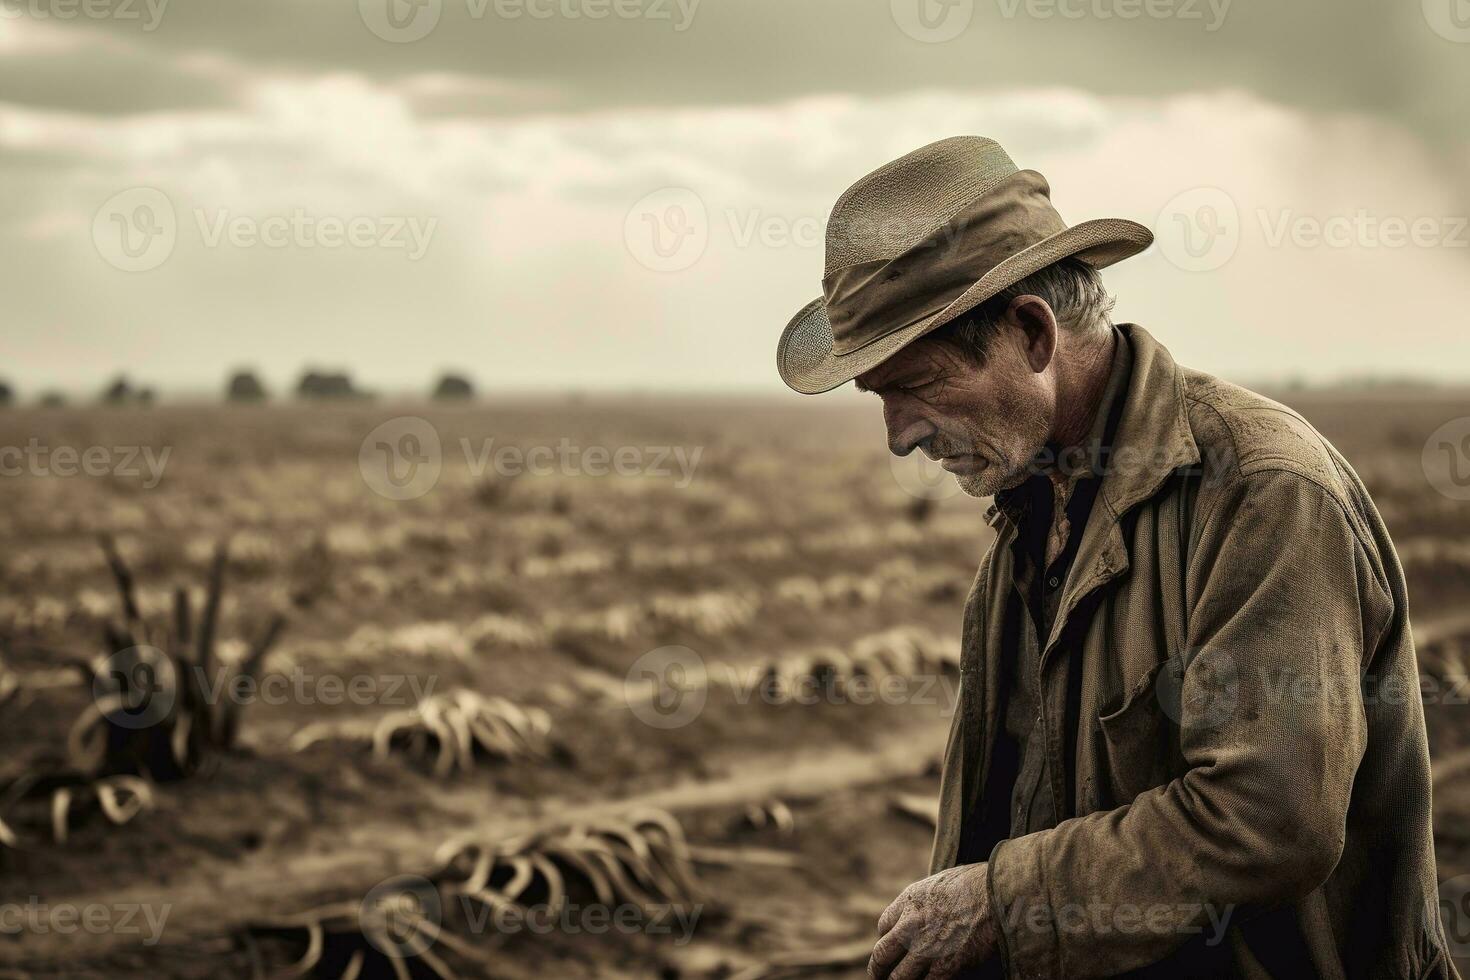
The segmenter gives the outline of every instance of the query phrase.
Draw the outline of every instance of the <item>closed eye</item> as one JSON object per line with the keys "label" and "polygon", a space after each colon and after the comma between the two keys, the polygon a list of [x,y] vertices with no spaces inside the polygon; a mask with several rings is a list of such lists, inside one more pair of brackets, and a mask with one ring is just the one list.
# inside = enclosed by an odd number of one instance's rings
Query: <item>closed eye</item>
{"label": "closed eye", "polygon": [[858,383],[856,386],[859,391],[880,395],[897,393],[912,394],[931,388],[938,383],[938,378],[925,381],[889,382],[875,387],[871,387]]}

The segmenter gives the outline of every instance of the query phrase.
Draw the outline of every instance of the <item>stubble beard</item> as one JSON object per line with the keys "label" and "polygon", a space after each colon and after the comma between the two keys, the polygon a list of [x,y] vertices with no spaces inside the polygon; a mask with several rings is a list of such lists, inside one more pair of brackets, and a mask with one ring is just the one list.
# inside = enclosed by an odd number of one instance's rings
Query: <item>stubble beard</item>
{"label": "stubble beard", "polygon": [[960,489],[969,496],[980,498],[992,496],[997,492],[1019,484],[1024,477],[1013,479],[1011,474],[999,472],[1000,468],[993,462],[980,473],[956,475],[955,480]]}
{"label": "stubble beard", "polygon": [[1031,474],[1031,462],[1045,445],[1050,423],[1039,413],[1029,413],[1023,421],[1020,452],[1012,455],[998,448],[993,449],[999,458],[990,460],[988,465],[978,473],[955,475],[956,483],[965,494],[978,498],[989,497],[998,492],[1020,486]]}

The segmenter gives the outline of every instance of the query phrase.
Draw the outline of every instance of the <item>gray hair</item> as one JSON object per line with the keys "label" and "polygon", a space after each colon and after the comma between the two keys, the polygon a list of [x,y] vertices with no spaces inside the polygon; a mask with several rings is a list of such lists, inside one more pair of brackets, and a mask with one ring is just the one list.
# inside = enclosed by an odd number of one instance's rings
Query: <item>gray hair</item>
{"label": "gray hair", "polygon": [[1052,309],[1061,328],[1083,336],[1095,332],[1101,333],[1111,326],[1110,314],[1115,302],[1104,287],[1099,271],[1094,266],[1074,257],[1066,257],[1009,286],[971,311],[926,336],[955,345],[983,365],[988,346],[1012,300],[1021,295],[1035,295],[1045,300]]}

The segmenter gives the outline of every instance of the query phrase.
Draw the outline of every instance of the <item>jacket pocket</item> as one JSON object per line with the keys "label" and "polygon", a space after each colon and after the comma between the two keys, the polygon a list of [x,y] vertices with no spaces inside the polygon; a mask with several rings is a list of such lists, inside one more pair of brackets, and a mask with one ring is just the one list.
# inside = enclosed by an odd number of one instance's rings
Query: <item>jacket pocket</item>
{"label": "jacket pocket", "polygon": [[1171,777],[1170,764],[1174,736],[1171,722],[1161,703],[1158,687],[1160,671],[1169,669],[1166,661],[1155,665],[1124,697],[1119,707],[1098,717],[1101,736],[1098,743],[1100,770],[1106,777],[1114,807],[1128,803],[1141,793],[1168,782]]}

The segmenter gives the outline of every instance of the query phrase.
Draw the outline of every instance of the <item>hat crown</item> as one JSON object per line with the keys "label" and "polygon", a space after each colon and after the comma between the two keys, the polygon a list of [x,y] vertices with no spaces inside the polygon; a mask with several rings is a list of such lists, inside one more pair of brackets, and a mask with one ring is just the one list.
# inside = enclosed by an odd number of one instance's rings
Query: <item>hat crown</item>
{"label": "hat crown", "polygon": [[1015,163],[995,140],[976,136],[957,136],[931,143],[890,162],[857,180],[838,198],[827,225],[824,276],[853,265],[896,256],[921,242],[998,182],[1018,172]]}

